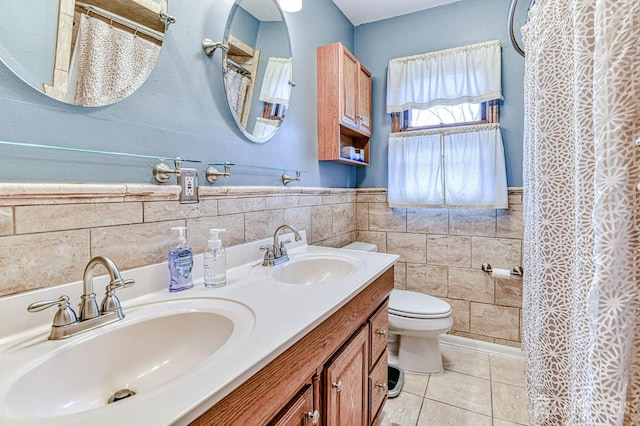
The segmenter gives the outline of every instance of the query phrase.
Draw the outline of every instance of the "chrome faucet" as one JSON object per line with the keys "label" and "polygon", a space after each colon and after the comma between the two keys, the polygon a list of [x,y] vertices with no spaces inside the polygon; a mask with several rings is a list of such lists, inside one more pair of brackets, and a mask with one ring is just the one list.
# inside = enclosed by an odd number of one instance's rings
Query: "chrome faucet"
{"label": "chrome faucet", "polygon": [[285,229],[289,229],[294,233],[295,241],[300,241],[302,238],[296,228],[287,224],[283,224],[278,227],[274,233],[273,241],[273,245],[262,246],[260,249],[266,251],[262,265],[265,266],[274,266],[280,264],[289,260],[285,245],[292,242],[290,240],[286,240],[279,243],[278,240],[278,236],[281,231]]}
{"label": "chrome faucet", "polygon": [[[115,293],[117,289],[129,287],[136,282],[131,279],[127,280],[123,279],[117,266],[110,258],[103,256],[98,256],[91,259],[85,268],[83,280],[83,293],[79,307],[78,317],[69,305],[69,298],[65,295],[55,300],[38,302],[32,304],[27,308],[29,312],[36,312],[53,306],[58,305],[58,311],[54,317],[49,340],[56,340],[65,338],[120,320],[124,318],[120,302]],[[102,265],[108,272],[111,279],[105,290],[105,296],[99,309],[96,300],[96,295],[93,291],[93,284],[94,270],[97,265]]]}

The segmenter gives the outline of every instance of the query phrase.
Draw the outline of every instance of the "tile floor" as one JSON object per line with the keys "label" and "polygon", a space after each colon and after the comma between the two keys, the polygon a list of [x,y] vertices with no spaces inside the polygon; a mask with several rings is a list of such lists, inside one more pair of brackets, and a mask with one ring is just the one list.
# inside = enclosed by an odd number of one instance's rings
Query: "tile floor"
{"label": "tile floor", "polygon": [[406,373],[404,386],[400,395],[393,399],[389,399],[384,407],[379,426],[504,426],[529,425],[525,387],[525,366],[524,359],[451,346],[442,344],[441,347],[445,372],[435,375]]}

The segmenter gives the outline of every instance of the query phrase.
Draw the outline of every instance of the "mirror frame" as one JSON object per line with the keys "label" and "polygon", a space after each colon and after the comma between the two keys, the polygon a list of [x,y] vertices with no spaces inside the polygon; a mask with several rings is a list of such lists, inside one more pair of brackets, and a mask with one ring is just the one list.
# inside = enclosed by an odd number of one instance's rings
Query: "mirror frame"
{"label": "mirror frame", "polygon": [[[224,47],[222,57],[222,72],[223,84],[225,92],[225,99],[234,120],[238,128],[249,141],[256,143],[265,143],[273,138],[281,127],[286,117],[283,114],[278,125],[272,132],[261,137],[256,137],[242,122],[242,118],[237,115],[233,108],[229,99],[230,94],[226,78],[229,68],[228,64],[230,47],[229,43],[230,39],[235,43],[243,45],[250,49],[257,49],[257,45],[255,48],[247,45],[242,41],[234,37],[230,32],[232,27],[232,23],[238,9],[246,10],[241,7],[242,2],[248,0],[235,0],[230,9],[225,28],[223,43]],[[286,37],[286,42],[290,57],[293,61],[293,55],[290,35],[288,26],[283,12],[277,0],[270,0],[280,16],[281,21],[284,26],[284,34]],[[292,89],[295,85],[293,81],[288,81]],[[280,104],[271,104],[273,108],[277,109]],[[258,114],[256,118],[269,121]],[[258,69],[259,62],[255,67],[254,72]],[[290,104],[284,110],[288,112]],[[248,116],[251,116],[250,111]],[[253,92],[251,98],[253,97]]]}

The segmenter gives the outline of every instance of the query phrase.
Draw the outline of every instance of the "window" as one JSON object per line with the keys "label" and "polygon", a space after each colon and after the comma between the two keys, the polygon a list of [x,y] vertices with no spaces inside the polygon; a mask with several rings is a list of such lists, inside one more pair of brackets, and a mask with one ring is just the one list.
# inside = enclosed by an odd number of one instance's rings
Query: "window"
{"label": "window", "polygon": [[389,205],[396,207],[502,208],[507,208],[507,193],[504,151],[499,125],[499,101],[501,97],[501,53],[499,40],[459,48],[391,60],[388,69],[387,94],[387,112],[392,113],[392,132],[389,138]]}

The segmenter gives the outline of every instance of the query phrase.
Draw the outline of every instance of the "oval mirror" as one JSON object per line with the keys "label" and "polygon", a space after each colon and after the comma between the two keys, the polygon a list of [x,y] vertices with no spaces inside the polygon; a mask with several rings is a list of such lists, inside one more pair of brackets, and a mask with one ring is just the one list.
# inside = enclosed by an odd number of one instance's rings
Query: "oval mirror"
{"label": "oval mirror", "polygon": [[153,68],[159,53],[166,28],[174,19],[166,14],[167,0],[66,0],[52,1],[32,0],[5,0],[0,3],[0,60],[21,79],[42,93],[66,103],[85,106],[102,106],[114,103],[130,95],[143,83]]}
{"label": "oval mirror", "polygon": [[276,0],[236,0],[232,7],[227,21],[223,43],[226,50],[223,54],[223,67],[224,85],[229,107],[239,128],[250,141],[261,143],[269,140],[274,136],[284,120],[289,104],[292,82],[292,55],[288,30],[284,16]]}

